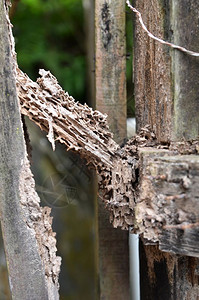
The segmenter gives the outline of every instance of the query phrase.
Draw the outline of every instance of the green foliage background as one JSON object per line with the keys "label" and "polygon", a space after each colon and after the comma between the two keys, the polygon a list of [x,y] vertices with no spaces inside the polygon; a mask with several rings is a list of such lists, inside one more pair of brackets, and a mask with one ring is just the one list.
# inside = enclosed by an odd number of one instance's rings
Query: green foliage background
{"label": "green foliage background", "polygon": [[81,0],[21,0],[16,7],[15,12],[12,12],[13,16],[12,21],[14,25],[14,35],[16,39],[16,48],[19,67],[25,72],[34,80],[38,77],[38,71],[40,67],[51,71],[58,79],[63,88],[69,92],[76,99],[84,101],[85,95],[86,60],[85,47],[83,11]]}

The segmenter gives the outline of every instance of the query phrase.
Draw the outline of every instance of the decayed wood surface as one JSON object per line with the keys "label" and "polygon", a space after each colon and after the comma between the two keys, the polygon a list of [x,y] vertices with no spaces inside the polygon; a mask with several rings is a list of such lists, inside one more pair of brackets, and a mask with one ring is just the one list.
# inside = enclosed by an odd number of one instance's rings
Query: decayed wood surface
{"label": "decayed wood surface", "polygon": [[[198,215],[189,204],[198,206],[195,190],[197,191],[197,170],[198,161],[197,157],[176,156],[181,150],[174,147],[167,151],[156,149],[157,153],[152,157],[139,148],[143,146],[156,146],[161,142],[168,142],[173,135],[177,137],[176,128],[171,126],[168,134],[163,123],[159,122],[159,115],[165,118],[167,125],[171,124],[171,103],[164,98],[167,104],[159,107],[157,101],[151,108],[151,112],[147,117],[156,135],[146,128],[142,130],[141,134],[130,141],[122,148],[114,141],[108,127],[106,116],[98,111],[94,111],[86,105],[81,105],[61,89],[56,80],[50,73],[43,70],[39,71],[41,76],[36,83],[31,80],[17,68],[17,90],[21,105],[21,111],[48,133],[47,136],[54,149],[56,140],[65,144],[67,148],[77,152],[85,158],[89,164],[95,167],[99,177],[99,185],[104,203],[109,210],[114,227],[138,231],[153,242],[159,241],[161,249],[182,254],[198,256],[198,243],[193,247],[190,237],[198,240]],[[17,157],[5,147],[2,151],[2,166],[1,178],[2,190],[6,192],[1,197],[1,216],[6,252],[8,261],[12,261],[12,254],[15,259],[19,249],[24,249],[23,256],[19,255],[27,265],[26,273],[22,272],[23,280],[28,279],[30,267],[28,258],[30,249],[36,251],[36,261],[34,265],[38,264],[39,274],[35,272],[30,280],[30,285],[38,284],[34,292],[43,293],[41,299],[58,299],[58,277],[60,260],[56,256],[55,238],[51,228],[51,221],[49,208],[39,208],[39,200],[34,191],[34,183],[27,161],[16,99],[16,92],[9,88],[8,82],[15,82],[11,70],[15,72],[12,64],[2,56],[2,61],[8,69],[4,68],[6,74],[12,74],[12,77],[2,75],[2,95],[6,94],[10,102],[1,106],[3,116],[12,103],[12,112],[16,112],[12,121],[1,125],[5,128],[3,138],[13,135],[13,150],[19,145],[19,153]],[[169,278],[169,286],[173,299],[175,299],[176,285],[180,286],[180,268],[184,270],[185,277],[187,264],[191,262],[187,258],[171,256],[167,262]],[[148,275],[154,271],[157,279],[157,268],[161,267],[161,261],[165,259],[156,248],[149,251],[145,248]],[[11,220],[16,226],[15,221],[22,219],[19,225],[23,227],[23,237],[18,245],[18,232],[8,231]],[[16,272],[18,265],[13,269],[14,264],[9,264],[9,271],[12,279],[13,293],[22,293],[24,286],[20,291],[16,285]],[[5,186],[11,182],[19,194],[9,195],[11,202],[4,201],[8,196]],[[186,299],[190,299],[198,293],[198,285],[187,289]],[[109,47],[110,40],[106,26],[102,37],[108,38],[102,47]],[[106,14],[101,14],[102,20],[107,20],[110,11],[107,1],[106,6]],[[198,152],[198,142],[190,147],[194,154]],[[14,247],[10,248],[13,237],[18,250],[13,254]],[[8,162],[12,163],[13,168],[12,173],[7,170]],[[193,259],[193,272],[197,271],[197,261]],[[195,276],[193,281],[184,281],[184,288],[195,281]],[[150,252],[157,264],[150,264]],[[145,120],[141,119],[138,128],[145,124]],[[175,262],[175,267],[171,268],[168,262]],[[9,211],[11,218],[5,218],[7,211]],[[176,272],[177,267],[177,275],[170,276],[171,272]],[[26,285],[26,294],[30,292]],[[9,121],[2,117],[2,122]],[[10,132],[6,133],[7,128],[11,128]],[[22,167],[20,157],[24,160]],[[161,73],[161,69],[157,69],[157,73]],[[12,160],[6,160],[9,155]],[[23,241],[28,243],[23,247]],[[8,207],[12,203],[12,210]],[[155,108],[159,114],[154,113]],[[155,286],[151,285],[153,292]],[[16,218],[16,210],[19,218]],[[0,46],[4,48],[4,43]],[[138,177],[138,167],[140,176]],[[9,178],[13,178],[12,183]],[[190,243],[188,248],[186,243]],[[3,30],[1,34],[7,31]]]}
{"label": "decayed wood surface", "polygon": [[142,233],[144,238],[152,242],[159,242],[160,249],[165,251],[192,256],[199,257],[199,203],[198,199],[199,187],[199,155],[177,155],[173,152],[168,150],[159,150],[151,148],[140,149],[141,168],[139,188],[139,196],[136,208],[136,219],[139,224],[138,226]]}
{"label": "decayed wood surface", "polygon": [[[138,175],[136,173],[139,167],[143,173],[147,170],[149,162],[145,165],[140,159],[140,167],[138,164],[139,154],[138,147],[151,146],[156,147],[159,143],[159,138],[148,129],[143,129],[140,134],[130,141],[122,148],[114,141],[108,127],[106,116],[98,111],[94,111],[86,105],[82,105],[74,101],[74,99],[61,89],[56,80],[48,71],[40,70],[41,77],[36,83],[32,81],[21,71],[17,69],[17,89],[21,104],[21,112],[25,114],[43,129],[48,132],[48,137],[54,148],[56,140],[65,144],[67,148],[78,152],[86,159],[88,163],[95,167],[99,176],[99,184],[100,188],[103,192],[103,200],[106,206],[110,210],[114,228],[119,226],[125,229],[134,228],[135,231],[145,232],[142,223],[138,218],[139,214],[136,212],[141,210],[140,203],[135,209],[136,201],[141,203],[138,190],[136,190],[136,200],[135,197],[135,189],[137,185]],[[170,149],[176,153],[198,153],[198,141],[190,143],[171,144]],[[176,225],[175,219],[172,219],[169,225],[167,222],[165,226]],[[191,224],[198,224],[193,218],[189,220]],[[163,225],[157,228],[157,233],[163,229]],[[155,189],[156,197],[161,190]],[[152,221],[150,227],[153,227]],[[162,152],[159,150],[158,155]],[[181,182],[178,183],[180,188]],[[180,160],[180,158],[175,159]]]}
{"label": "decayed wood surface", "polygon": [[158,246],[154,246],[150,245],[144,246],[143,245],[142,241],[140,241],[140,276],[141,278],[140,283],[141,299],[145,299],[149,300],[153,299],[162,300],[187,300],[198,299],[199,294],[198,277],[198,273],[199,263],[198,258],[185,256],[175,255],[168,253],[163,252],[159,250]]}
{"label": "decayed wood surface", "polygon": [[[103,113],[108,114],[107,121],[111,132],[114,133],[113,139],[119,144],[126,136],[126,73],[126,54],[125,31],[125,2],[118,0],[111,1],[97,0],[95,4],[95,66],[96,94],[95,98],[96,104],[96,108]],[[129,299],[129,255],[128,232],[121,231],[121,228],[114,229],[109,220],[109,211],[104,206],[103,202],[99,199],[98,204],[98,246],[99,276],[99,283],[100,299]],[[117,168],[115,164],[116,177],[121,178],[123,172],[120,168],[120,163],[118,160]],[[116,210],[116,216],[120,218]],[[123,188],[121,184],[121,194]],[[127,207],[123,209],[127,211]]]}
{"label": "decayed wood surface", "polygon": [[[181,224],[183,227],[184,222],[189,222],[193,228],[198,221],[197,210],[194,216],[191,215],[189,206],[193,197],[194,191],[184,187],[179,168],[179,164],[184,158],[187,162],[187,169],[192,169],[192,175],[188,173],[184,180],[193,185],[195,179],[197,183],[197,177],[193,175],[197,168],[197,164],[198,156],[194,156],[194,163],[191,161],[192,155],[183,156],[178,154],[186,153],[191,154],[198,153],[199,145],[198,141],[188,142],[171,143],[167,150],[158,149],[158,142],[154,134],[147,128],[142,129],[139,135],[132,139],[122,148],[113,140],[106,121],[106,116],[97,111],[94,111],[86,105],[81,105],[61,89],[56,80],[50,73],[43,70],[40,72],[42,77],[38,79],[38,83],[33,82],[24,74],[18,69],[17,78],[17,89],[21,104],[21,111],[37,124],[44,130],[48,132],[47,136],[54,147],[54,141],[57,140],[65,144],[67,148],[76,151],[85,158],[90,165],[95,167],[99,177],[99,187],[102,192],[102,199],[110,213],[112,222],[114,227],[120,227],[123,229],[130,229],[144,234],[149,240],[156,241],[160,240],[162,234],[167,228],[166,226]],[[169,205],[174,199],[169,198],[173,185],[175,186],[177,198],[181,199],[181,194],[186,194],[185,200],[188,206],[184,212],[184,219],[176,219],[175,214],[168,216],[174,207],[173,204]],[[160,172],[157,167],[163,165],[163,153],[170,157],[177,163],[172,163],[168,160],[159,179],[153,177],[149,172]],[[177,181],[171,182],[167,179],[169,172],[180,175]],[[187,250],[181,246],[181,253],[187,254]],[[180,214],[180,205],[175,208],[177,214]],[[197,247],[192,255],[197,256],[198,251]],[[139,184],[137,188],[138,174],[138,168],[140,169],[139,174]],[[160,212],[158,206],[162,198]],[[149,145],[154,148],[150,153]],[[148,147],[145,155],[144,146]],[[195,203],[197,203],[197,192],[195,197]],[[177,249],[169,249],[177,253]],[[154,186],[157,180],[157,187]],[[150,207],[153,202],[153,209]],[[162,188],[161,183],[165,183]]]}
{"label": "decayed wood surface", "polygon": [[48,132],[47,136],[54,149],[56,140],[65,144],[68,150],[77,151],[80,155],[86,159],[88,164],[95,167],[99,177],[99,186],[103,193],[102,197],[105,204],[111,212],[112,219],[114,227],[121,227],[128,230],[129,225],[133,225],[134,192],[132,184],[136,179],[135,172],[137,165],[137,160],[133,155],[137,147],[127,150],[125,148],[121,150],[118,144],[113,140],[107,124],[106,116],[98,111],[94,111],[86,105],[82,105],[74,100],[68,93],[64,92],[57,82],[54,76],[51,75],[49,71],[40,70],[41,77],[36,83],[31,80],[21,71],[17,69],[17,88],[21,106],[21,112],[26,115],[38,125],[43,130]]}
{"label": "decayed wood surface", "polygon": [[[176,149],[171,147],[170,151],[145,150],[140,152],[142,158],[138,202],[136,213],[138,222],[143,235],[153,241],[159,241],[159,246],[143,245],[153,243],[146,239],[140,241],[141,265],[140,269],[141,283],[141,299],[181,299],[185,300],[198,299],[199,295],[198,276],[198,269],[199,265],[198,258],[176,255],[160,251],[159,247],[163,250],[184,255],[190,255],[198,257],[198,239],[199,235],[198,212],[198,156],[176,156]],[[194,58],[160,44],[150,39],[143,31],[137,19],[135,25],[134,73],[135,95],[138,129],[142,128],[145,124],[150,124],[157,137],[158,141],[162,143],[174,141],[194,139],[198,139],[198,101],[196,96],[198,88],[198,58]],[[136,0],[134,6],[141,12],[147,28],[154,34],[159,37],[198,52],[198,16],[199,2],[190,0],[178,2],[174,0],[170,1],[153,1]],[[181,151],[178,144],[178,153],[189,153],[188,148]],[[194,153],[198,155],[197,145]]]}
{"label": "decayed wood surface", "polygon": [[[185,155],[187,156],[175,155],[178,153],[198,153],[198,142],[172,144],[168,150],[154,149],[157,143],[154,135],[146,128],[133,140],[128,142],[125,148],[116,147],[112,154],[108,167],[99,152],[97,159],[95,153],[91,156],[90,150],[86,156],[89,162],[96,166],[96,160],[99,167],[98,171],[103,178],[110,166],[110,164],[115,158],[117,162],[113,167],[121,163],[121,157],[126,158],[130,162],[134,161],[134,167],[136,170],[136,153],[140,153],[140,188],[141,192],[137,191],[137,206],[133,202],[134,210],[129,211],[126,205],[126,213],[125,217],[130,216],[130,228],[135,223],[135,229],[142,233],[151,240],[159,241],[163,250],[190,255],[198,256],[197,244],[195,242],[195,249],[190,245],[183,245],[183,241],[187,241],[186,236],[190,229],[197,233],[197,211],[189,209],[189,199],[197,185],[194,180],[198,162],[198,156]],[[155,295],[161,299],[176,299],[176,293],[183,296],[183,299],[190,299],[198,294],[197,276],[198,262],[195,258],[180,257],[170,254],[164,254],[154,246],[145,246],[142,252],[145,258],[142,262],[148,264],[141,268],[141,275],[146,279],[142,281],[143,292],[148,284],[148,295],[152,297]],[[55,96],[57,83],[54,81],[52,93],[49,84],[45,85],[41,82],[55,80],[49,72],[42,72],[43,76],[39,81],[40,85],[34,83],[34,94],[31,87],[33,84],[22,72],[18,79],[18,91],[21,103],[23,113],[25,113],[44,129],[49,131],[49,127],[47,119],[51,117],[52,124],[57,123],[56,115],[56,111],[61,111],[61,105],[56,104],[56,108],[52,106],[52,101],[61,99],[65,109],[73,110],[73,118],[67,120],[69,112],[64,113],[63,122],[70,122],[69,127],[70,133],[65,129],[60,133],[63,143],[67,136],[69,144],[75,133],[79,132],[76,136],[77,142],[81,136],[79,126],[89,118],[88,112],[86,120],[81,119],[81,115],[87,106],[77,104],[71,99],[73,105],[70,107],[71,101],[67,105],[68,94],[60,91],[59,96]],[[123,225],[122,214],[117,214],[118,204],[116,201],[111,204],[111,212],[117,215],[115,226]],[[174,236],[169,240],[164,240],[168,232],[172,232],[172,230],[180,230],[179,236]],[[111,189],[114,189],[114,176],[111,182],[111,176],[115,173],[109,172],[109,181],[105,181],[105,187],[111,183]],[[121,182],[124,175],[123,170],[121,173],[116,171],[116,178],[120,178],[119,189],[123,186]],[[108,131],[107,127],[99,122],[94,128],[102,127],[99,132],[103,129]],[[96,151],[102,145],[95,140]],[[56,139],[57,131],[53,124],[54,136]],[[122,206],[126,196],[123,195],[124,199],[121,199],[120,205]],[[143,148],[140,146],[153,146],[153,149],[147,148]],[[182,212],[179,217],[176,213],[176,209]],[[164,280],[165,290],[160,289]],[[84,155],[87,153],[86,149],[80,151]],[[190,200],[197,204],[197,198]],[[91,142],[88,134],[87,144]],[[110,208],[108,198],[105,202]],[[131,173],[125,175],[131,179]],[[111,136],[108,144],[113,142]],[[106,197],[111,199],[112,193]],[[74,104],[76,108],[76,115],[74,111]],[[75,127],[71,130],[71,123]],[[89,132],[89,123],[87,123],[87,128]],[[178,195],[183,191],[182,197]],[[93,136],[91,135],[92,144],[93,142]],[[164,248],[167,243],[168,249]],[[103,190],[104,186],[102,183],[101,187]],[[43,106],[39,104],[41,100]],[[186,238],[181,240],[181,236]],[[183,284],[183,289],[179,287]],[[176,241],[175,249],[173,246]],[[54,109],[56,110],[54,118]],[[98,111],[94,114],[100,114]],[[172,164],[172,158],[175,162]],[[128,228],[127,225],[122,228]],[[186,270],[189,265],[189,271]],[[35,100],[38,96],[39,100]],[[43,114],[45,110],[45,118]],[[185,198],[183,194],[187,194]],[[139,145],[139,152],[137,146]]]}
{"label": "decayed wood surface", "polygon": [[52,220],[49,208],[41,208],[39,204],[39,199],[34,188],[35,185],[28,161],[21,120],[20,109],[16,90],[15,77],[16,78],[14,45],[11,30],[11,26],[7,14],[7,1],[0,2],[0,93],[0,129],[1,127],[0,142],[1,156],[0,163],[0,217],[9,275],[10,287],[13,299],[19,299],[23,300],[32,299],[59,299],[58,290],[58,278],[60,266],[60,258],[56,256],[56,239],[51,227]]}

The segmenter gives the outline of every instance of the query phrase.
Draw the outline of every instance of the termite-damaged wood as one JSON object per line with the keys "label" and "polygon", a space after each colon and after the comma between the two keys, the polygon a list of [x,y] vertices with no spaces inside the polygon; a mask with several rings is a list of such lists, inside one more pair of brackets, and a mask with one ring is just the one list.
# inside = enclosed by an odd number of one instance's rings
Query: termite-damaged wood
{"label": "termite-damaged wood", "polygon": [[[136,211],[135,215],[140,227],[140,232],[146,237],[160,243],[161,249],[179,254],[165,253],[159,250],[159,246],[149,245],[149,240],[140,240],[140,251],[141,299],[168,299],[172,300],[181,299],[185,300],[198,299],[199,295],[198,278],[198,259],[194,257],[182,256],[178,254],[198,256],[198,212],[197,185],[194,181],[199,175],[189,176],[185,164],[193,173],[197,170],[198,162],[195,156],[196,167],[191,163],[192,157],[188,156],[183,163],[183,154],[198,153],[197,146],[187,141],[191,139],[198,139],[199,119],[197,94],[198,88],[198,59],[169,48],[151,39],[143,30],[137,17],[134,28],[134,77],[136,112],[137,130],[149,123],[156,135],[158,142],[169,143],[183,139],[179,144],[172,143],[171,151],[162,152],[152,149],[150,156],[147,148],[139,153],[142,157],[140,164],[140,187],[138,193]],[[192,0],[188,1],[162,0],[135,0],[134,5],[142,15],[144,24],[155,36],[192,50],[198,51],[199,36],[198,25],[199,2]],[[182,153],[182,158],[178,157],[175,153]],[[193,186],[196,193],[193,197]],[[195,204],[195,212],[191,206]],[[190,181],[192,185],[188,188]],[[160,156],[165,154],[165,158]]]}
{"label": "termite-damaged wood", "polygon": [[[199,245],[195,238],[192,243],[189,238],[198,236],[199,211],[197,193],[197,170],[199,163],[199,156],[179,155],[179,153],[193,153],[198,154],[198,141],[173,143],[165,149],[158,149],[158,144],[155,135],[146,127],[122,148],[113,140],[106,121],[106,116],[97,111],[94,111],[86,105],[82,105],[74,101],[74,99],[62,90],[57,81],[50,73],[43,70],[39,71],[41,75],[36,84],[18,69],[17,74],[17,87],[21,105],[21,111],[47,132],[47,136],[54,147],[57,140],[65,144],[67,148],[76,151],[85,158],[89,164],[95,167],[99,176],[99,185],[101,192],[101,196],[106,206],[110,210],[111,220],[114,227],[119,227],[141,233],[148,241],[159,242],[161,249],[189,255],[198,256]],[[183,230],[183,239],[174,238],[173,231],[179,232]],[[170,236],[172,248],[166,249],[165,237]],[[189,240],[190,246],[185,246]]]}
{"label": "termite-damaged wood", "polygon": [[57,82],[56,78],[44,70],[40,70],[41,79],[40,77],[36,83],[32,81],[18,69],[17,72],[17,85],[18,93],[21,105],[21,112],[26,115],[38,125],[43,130],[49,131],[47,136],[52,145],[55,149],[55,140],[65,144],[68,150],[77,151],[80,155],[86,159],[88,164],[95,167],[99,176],[99,185],[102,192],[101,196],[107,207],[111,212],[111,217],[114,227],[119,227],[126,229],[134,224],[133,210],[135,203],[133,183],[137,182],[135,172],[138,166],[136,157],[132,154],[136,153],[136,147],[127,151],[126,148],[120,149],[119,145],[113,140],[107,124],[106,116],[98,111],[94,111],[86,105],[82,105],[74,100],[68,93],[64,92]]}
{"label": "termite-damaged wood", "polygon": [[35,183],[28,159],[26,158],[23,163],[22,167],[20,171],[19,183],[20,199],[20,204],[23,210],[23,212],[28,228],[34,233],[37,243],[38,251],[41,258],[42,263],[45,273],[45,277],[48,293],[49,300],[59,299],[58,291],[59,285],[58,281],[60,270],[61,258],[56,256],[57,249],[56,246],[56,233],[54,233],[52,229],[52,225],[51,208],[47,207],[40,207],[40,200],[38,195],[35,189]]}

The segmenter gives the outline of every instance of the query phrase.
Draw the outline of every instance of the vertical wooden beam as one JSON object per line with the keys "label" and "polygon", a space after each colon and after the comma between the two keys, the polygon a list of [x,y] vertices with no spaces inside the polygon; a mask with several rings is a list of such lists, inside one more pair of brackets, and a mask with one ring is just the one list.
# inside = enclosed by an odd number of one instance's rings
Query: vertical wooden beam
{"label": "vertical wooden beam", "polygon": [[23,136],[23,132],[16,89],[14,73],[14,65],[13,58],[11,54],[11,47],[9,38],[8,23],[5,12],[5,1],[1,0],[0,3],[0,131],[0,147],[1,151],[0,160],[0,215],[5,249],[9,273],[9,277],[10,287],[13,299],[48,299],[48,293],[45,281],[45,273],[38,250],[38,248],[33,230],[28,227],[25,220],[26,218],[22,210],[20,199],[20,180],[23,164],[26,157],[25,143]]}
{"label": "vertical wooden beam", "polygon": [[[117,142],[121,142],[126,137],[126,55],[125,32],[125,2],[118,0],[97,0],[95,9],[96,43],[96,108],[102,112],[108,114],[108,121],[111,129]],[[100,202],[98,209],[99,217],[98,223],[99,229],[99,277],[100,299],[118,300],[125,299],[129,299],[129,273],[128,250],[128,232],[123,232],[119,229],[113,229],[109,222],[109,214],[105,209],[103,203]]]}
{"label": "vertical wooden beam", "polygon": [[140,244],[140,264],[141,278],[140,282],[141,284],[140,288],[141,292],[141,300],[150,300],[154,299],[161,300],[185,300],[198,299],[199,295],[198,275],[199,261],[197,258],[193,257],[178,256],[163,252],[158,249],[158,246],[144,246],[142,242]]}
{"label": "vertical wooden beam", "polygon": [[87,85],[88,87],[87,91],[88,97],[88,104],[94,108],[95,106],[95,0],[83,0],[84,12],[84,19],[86,38],[86,44],[87,64]]}
{"label": "vertical wooden beam", "polygon": [[[134,72],[135,84],[136,117],[138,130],[146,124],[150,124],[160,143],[169,142],[172,140],[188,139],[197,138],[199,133],[199,116],[198,85],[199,79],[198,66],[199,62],[198,58],[191,57],[176,50],[172,50],[149,38],[136,19],[135,26]],[[199,295],[198,276],[198,271],[199,262],[197,258],[178,256],[162,252],[155,246],[148,246],[141,242],[141,299],[172,299],[197,299]],[[169,41],[194,51],[199,51],[199,35],[198,26],[199,2],[193,0],[185,1],[154,0],[150,1],[140,0],[136,0],[134,5],[142,14],[144,22],[149,30],[158,37]]]}
{"label": "vertical wooden beam", "polygon": [[[136,20],[135,33],[135,50],[134,63],[136,110],[137,125],[138,131],[143,125],[150,124],[157,136],[160,142],[166,142],[171,140],[177,140],[182,138],[189,139],[197,138],[199,133],[199,105],[197,89],[198,89],[199,75],[198,71],[199,63],[199,59],[172,49],[157,42],[148,37],[139,24],[138,20]],[[179,3],[176,0],[170,1],[151,0],[150,3],[146,1],[136,1],[136,7],[142,14],[144,22],[149,30],[156,36],[187,48],[194,51],[199,51],[199,37],[198,24],[199,2],[192,0],[188,1],[184,0]]]}
{"label": "vertical wooden beam", "polygon": [[[199,76],[199,58],[193,57],[177,51],[172,51],[172,64],[173,86],[173,97],[174,109],[173,120],[172,139],[177,140],[182,138],[189,139],[197,139],[199,134],[199,98],[198,94]],[[199,52],[199,29],[198,25],[199,5],[199,1],[189,0],[190,1],[183,0],[179,2],[176,0],[172,0],[171,5],[170,21],[173,32],[173,43],[184,46],[193,51]]]}
{"label": "vertical wooden beam", "polygon": [[126,53],[125,30],[125,2],[118,0],[113,1],[107,0],[96,0],[96,13],[95,17],[96,23],[96,108],[102,112],[108,114],[108,119],[111,130],[114,134],[115,140],[119,142],[126,137],[126,61]]}
{"label": "vertical wooden beam", "polygon": [[[171,61],[169,49],[151,39],[143,30],[137,18],[135,22],[134,43],[134,75],[136,122],[138,132],[144,125],[149,124],[155,132],[157,137],[160,142],[169,142],[171,135],[171,130],[173,106],[172,95]],[[135,3],[136,8],[141,12],[144,22],[149,30],[155,35],[161,38],[170,38],[170,22],[169,18],[170,8],[167,0],[165,1],[154,0],[148,1],[141,0],[141,1],[136,0]]]}

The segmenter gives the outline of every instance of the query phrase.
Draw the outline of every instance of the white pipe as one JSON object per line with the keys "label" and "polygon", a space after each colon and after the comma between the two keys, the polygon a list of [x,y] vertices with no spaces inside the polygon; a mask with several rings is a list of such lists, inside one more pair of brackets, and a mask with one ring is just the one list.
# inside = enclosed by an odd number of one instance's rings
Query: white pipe
{"label": "white pipe", "polygon": [[[138,235],[129,233],[129,258],[130,278],[130,290],[131,300],[140,300],[140,280],[139,259],[139,237]],[[127,135],[128,139],[135,135],[136,129],[136,122],[135,118],[128,118],[127,121]]]}
{"label": "white pipe", "polygon": [[130,273],[130,288],[131,300],[140,300],[140,279],[139,260],[139,235],[129,233],[129,253]]}

